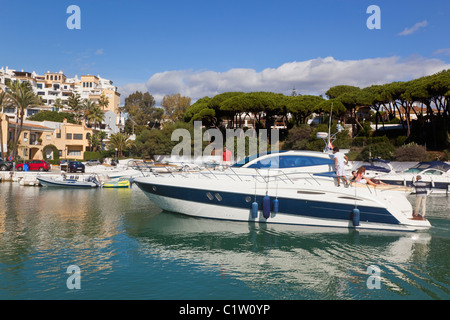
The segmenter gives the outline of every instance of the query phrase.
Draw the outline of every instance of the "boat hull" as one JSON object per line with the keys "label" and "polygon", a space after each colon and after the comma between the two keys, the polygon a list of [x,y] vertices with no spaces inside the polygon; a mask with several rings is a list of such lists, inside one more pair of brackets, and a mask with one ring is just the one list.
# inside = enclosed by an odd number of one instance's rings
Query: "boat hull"
{"label": "boat hull", "polygon": [[[416,231],[430,227],[428,221],[400,221],[382,206],[369,206],[359,205],[360,223],[356,227],[353,223],[353,210],[356,206],[348,201],[344,203],[338,203],[334,201],[327,201],[318,192],[310,191],[304,191],[305,198],[276,197],[279,202],[279,212],[273,213],[273,196],[271,200],[270,217],[264,218],[262,207],[264,199],[264,194],[256,194],[237,192],[225,192],[220,190],[202,189],[151,183],[139,179],[134,182],[144,191],[148,198],[163,210],[175,212],[196,217],[227,220],[285,224],[345,228],[372,229],[399,231]],[[252,216],[252,202],[258,203],[258,212],[256,217]],[[316,196],[316,200],[310,199]]]}
{"label": "boat hull", "polygon": [[128,188],[130,187],[130,183],[127,179],[126,181],[112,182],[108,182],[103,184],[103,188]]}
{"label": "boat hull", "polygon": [[82,181],[70,180],[60,181],[52,179],[40,178],[38,177],[37,179],[42,186],[47,187],[69,188],[94,188],[98,185],[92,182]]}

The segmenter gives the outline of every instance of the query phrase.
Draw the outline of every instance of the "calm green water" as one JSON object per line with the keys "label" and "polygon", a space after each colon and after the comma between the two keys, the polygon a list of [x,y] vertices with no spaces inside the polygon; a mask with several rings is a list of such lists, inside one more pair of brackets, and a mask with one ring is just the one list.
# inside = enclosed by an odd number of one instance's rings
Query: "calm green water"
{"label": "calm green water", "polygon": [[[125,189],[71,190],[25,187],[4,182],[0,187],[0,299],[235,299],[270,300],[291,299],[450,299],[450,199],[444,196],[430,197],[428,201],[428,215],[434,227],[426,233],[370,233],[341,230],[285,226],[276,226],[198,219],[161,211],[136,187]],[[72,275],[67,273],[67,268],[74,264],[80,268],[80,289],[68,290],[67,279]],[[380,269],[379,288],[369,289],[367,283],[370,275],[366,270],[372,264]]]}

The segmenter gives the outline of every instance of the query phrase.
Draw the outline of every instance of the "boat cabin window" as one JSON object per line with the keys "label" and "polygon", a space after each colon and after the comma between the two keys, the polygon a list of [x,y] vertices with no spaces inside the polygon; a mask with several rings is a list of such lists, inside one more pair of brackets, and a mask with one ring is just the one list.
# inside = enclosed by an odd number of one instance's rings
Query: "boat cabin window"
{"label": "boat cabin window", "polygon": [[409,173],[416,174],[421,172],[422,170],[415,168],[411,168],[407,170],[406,169],[405,173]]}
{"label": "boat cabin window", "polygon": [[334,166],[334,161],[331,159],[322,158],[318,157],[305,156],[289,155],[279,155],[277,156],[269,157],[258,161],[248,166],[250,168],[280,168],[278,169],[301,167],[313,166],[326,165]]}
{"label": "boat cabin window", "polygon": [[430,169],[431,170],[427,170],[422,173],[422,174],[427,175],[441,175],[444,173],[438,170]]}

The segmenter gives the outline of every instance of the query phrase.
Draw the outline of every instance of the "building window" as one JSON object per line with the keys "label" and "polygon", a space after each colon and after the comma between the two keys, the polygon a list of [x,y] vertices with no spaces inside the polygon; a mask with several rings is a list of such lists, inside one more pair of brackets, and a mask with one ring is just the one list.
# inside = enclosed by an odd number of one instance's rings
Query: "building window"
{"label": "building window", "polygon": [[72,140],[72,133],[67,133],[66,136],[67,141],[68,140]]}
{"label": "building window", "polygon": [[56,133],[56,138],[60,139],[61,137],[61,132],[57,132],[59,133]]}
{"label": "building window", "polygon": [[68,150],[68,156],[81,156],[81,151],[79,150]]}
{"label": "building window", "polygon": [[83,134],[73,134],[73,139],[76,140],[82,140],[83,138]]}
{"label": "building window", "polygon": [[59,156],[60,157],[62,157],[62,150],[58,150]]}

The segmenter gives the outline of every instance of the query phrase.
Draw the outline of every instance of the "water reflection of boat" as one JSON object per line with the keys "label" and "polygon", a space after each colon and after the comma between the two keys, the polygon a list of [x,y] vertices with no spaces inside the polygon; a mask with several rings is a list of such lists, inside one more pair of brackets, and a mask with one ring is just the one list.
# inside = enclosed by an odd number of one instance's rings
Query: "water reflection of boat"
{"label": "water reflection of boat", "polygon": [[[127,233],[138,241],[142,250],[148,253],[161,256],[166,260],[185,261],[203,269],[217,272],[224,276],[231,276],[247,283],[256,290],[264,290],[270,281],[275,300],[281,297],[291,298],[297,294],[301,285],[302,296],[325,298],[329,295],[335,297],[338,292],[351,296],[355,292],[363,294],[368,290],[355,290],[359,283],[366,285],[367,276],[367,267],[375,263],[381,266],[387,265],[391,267],[396,276],[400,278],[407,272],[405,264],[419,254],[426,254],[426,248],[431,239],[430,233],[401,233],[378,231],[369,231],[370,237],[355,230],[339,228],[301,227],[289,225],[223,221],[197,218],[163,212],[154,216],[146,223],[128,224]],[[384,273],[383,285],[395,289],[402,285],[399,280]],[[336,279],[340,279],[346,287],[336,286]]]}
{"label": "water reflection of boat", "polygon": [[213,171],[187,172],[175,174],[160,174],[134,179],[136,183],[156,205],[165,210],[198,217],[229,220],[350,228],[412,231],[430,228],[429,221],[412,220],[412,208],[404,193],[390,189],[378,190],[368,186],[363,188],[336,186],[333,156],[325,153],[306,151],[286,151],[288,152],[266,154],[221,171]]}

